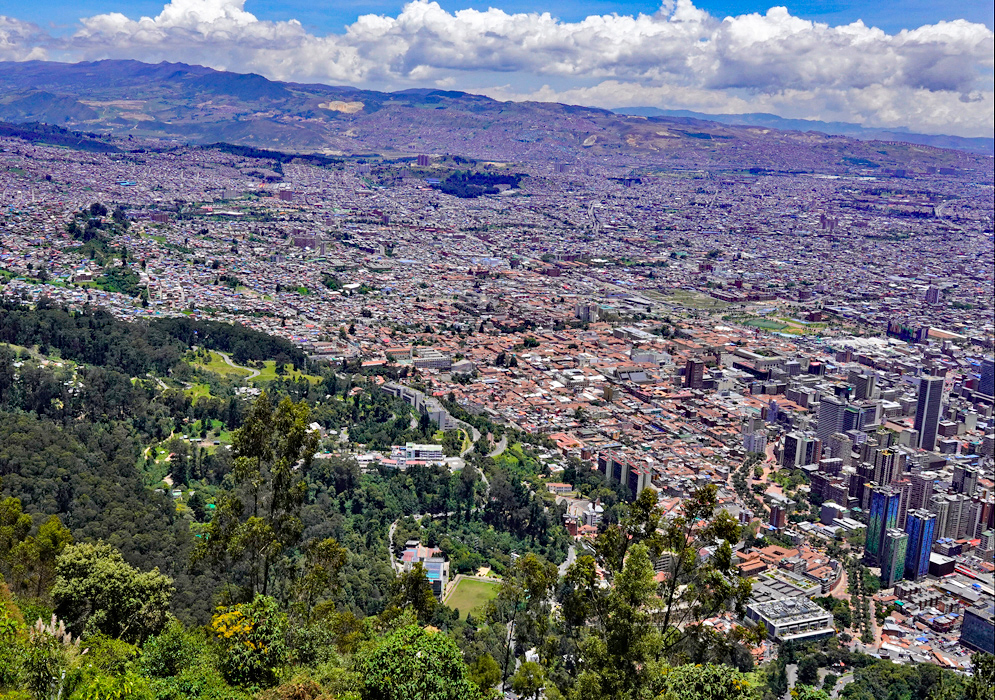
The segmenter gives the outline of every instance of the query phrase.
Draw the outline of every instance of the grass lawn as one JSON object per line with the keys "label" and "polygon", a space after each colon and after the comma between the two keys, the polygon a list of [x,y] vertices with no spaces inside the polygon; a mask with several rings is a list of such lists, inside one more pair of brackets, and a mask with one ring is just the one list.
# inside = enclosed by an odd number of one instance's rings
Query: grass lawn
{"label": "grass lawn", "polygon": [[251,374],[250,370],[240,366],[235,366],[229,365],[217,352],[209,351],[209,361],[205,362],[201,359],[191,362],[192,365],[201,369],[215,373],[225,377],[244,377]]}
{"label": "grass lawn", "polygon": [[458,609],[460,613],[460,618],[465,619],[468,613],[481,613],[486,603],[498,596],[499,584],[476,580],[466,579],[461,579],[445,603],[450,609]]}
{"label": "grass lawn", "polygon": [[[275,381],[278,377],[276,373],[276,361],[268,360],[264,362],[265,367],[259,371],[261,373],[250,381],[254,382],[262,382]],[[304,377],[313,383],[317,383],[321,381],[320,377],[305,374],[293,368],[293,364],[286,364],[286,371],[283,377],[290,379],[296,379],[300,377]]]}
{"label": "grass lawn", "polygon": [[208,384],[197,383],[192,385],[190,389],[187,389],[185,393],[195,401],[199,398],[207,398],[211,397],[210,388]]}
{"label": "grass lawn", "polygon": [[741,322],[746,326],[759,328],[767,330],[780,331],[789,328],[787,324],[772,320],[756,318]]}

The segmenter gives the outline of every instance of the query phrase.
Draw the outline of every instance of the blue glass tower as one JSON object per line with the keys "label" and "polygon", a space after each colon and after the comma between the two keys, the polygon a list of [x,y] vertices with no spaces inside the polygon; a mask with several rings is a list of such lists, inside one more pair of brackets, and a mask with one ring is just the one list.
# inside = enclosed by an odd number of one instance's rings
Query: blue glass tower
{"label": "blue glass tower", "polygon": [[870,500],[868,528],[865,547],[865,554],[869,563],[875,565],[880,563],[883,552],[884,542],[888,529],[896,527],[900,505],[900,493],[889,487],[878,487],[873,489]]}
{"label": "blue glass tower", "polygon": [[908,512],[906,519],[905,530],[909,537],[906,554],[904,575],[907,580],[916,581],[920,580],[927,575],[931,548],[935,540],[936,515],[924,509],[916,509]]}

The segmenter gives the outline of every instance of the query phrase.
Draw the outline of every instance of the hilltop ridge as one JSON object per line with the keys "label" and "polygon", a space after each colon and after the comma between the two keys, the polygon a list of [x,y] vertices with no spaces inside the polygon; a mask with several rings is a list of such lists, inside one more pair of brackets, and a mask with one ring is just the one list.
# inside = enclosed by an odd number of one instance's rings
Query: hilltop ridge
{"label": "hilltop ridge", "polygon": [[[317,152],[333,155],[369,152],[458,154],[490,160],[569,162],[589,156],[622,157],[636,164],[706,165],[719,163],[735,167],[824,170],[827,163],[839,164],[847,157],[871,161],[883,168],[902,168],[929,151],[934,165],[963,167],[961,153],[937,154],[910,143],[883,150],[869,143],[819,132],[730,124],[698,114],[633,115],[597,108],[542,102],[504,102],[467,92],[418,88],[389,93],[352,87],[277,82],[253,73],[240,74],[180,63],[148,64],[132,60],[106,60],[73,64],[36,61],[0,63],[0,120],[16,123],[40,122],[75,130],[138,138],[158,138],[196,144],[222,142],[293,152]],[[977,153],[986,150],[972,140],[943,137],[945,146],[969,145]],[[888,141],[914,141],[913,135],[887,133]]]}

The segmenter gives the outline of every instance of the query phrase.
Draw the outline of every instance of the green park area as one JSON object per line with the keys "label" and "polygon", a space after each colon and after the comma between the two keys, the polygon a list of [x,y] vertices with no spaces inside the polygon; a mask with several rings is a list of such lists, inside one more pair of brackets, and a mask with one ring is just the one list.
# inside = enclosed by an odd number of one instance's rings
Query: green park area
{"label": "green park area", "polygon": [[771,331],[781,331],[789,327],[788,325],[775,320],[763,318],[750,318],[742,322],[742,325],[759,328]]}
{"label": "green park area", "polygon": [[261,363],[252,363],[249,367],[233,362],[229,363],[220,353],[214,351],[200,350],[188,356],[187,360],[192,367],[213,373],[228,379],[245,379],[251,383],[259,383],[275,381],[279,378],[294,380],[302,377],[314,383],[320,382],[322,378],[312,375],[306,374],[294,368],[291,363],[284,363],[282,374],[277,372],[277,366],[275,360],[267,360]]}
{"label": "green park area", "polygon": [[263,382],[274,381],[280,377],[295,380],[302,377],[314,383],[322,381],[320,377],[306,374],[295,369],[292,364],[288,363],[284,366],[284,372],[281,376],[277,374],[276,362],[272,360],[265,360],[263,368],[259,370],[259,375],[249,381],[254,382]]}
{"label": "green park area", "polygon": [[499,589],[499,583],[492,583],[479,580],[463,578],[457,583],[455,588],[445,601],[446,606],[454,610],[459,610],[461,619],[465,619],[468,613],[476,615],[482,614],[487,603],[497,597]]}
{"label": "green park area", "polygon": [[728,316],[728,320],[736,322],[745,326],[758,328],[773,332],[779,332],[797,335],[817,335],[825,331],[829,324],[820,322],[806,322],[787,316],[780,316],[760,317],[748,315]]}
{"label": "green park area", "polygon": [[212,351],[207,351],[208,358],[200,356],[190,363],[195,367],[218,374],[225,377],[245,377],[252,373],[250,369],[228,363],[219,353]]}

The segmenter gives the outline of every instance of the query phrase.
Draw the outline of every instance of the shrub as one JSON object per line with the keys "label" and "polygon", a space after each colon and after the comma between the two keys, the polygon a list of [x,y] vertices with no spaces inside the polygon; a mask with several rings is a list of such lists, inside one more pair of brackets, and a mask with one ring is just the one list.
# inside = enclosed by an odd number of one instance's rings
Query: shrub
{"label": "shrub", "polygon": [[481,695],[471,680],[460,650],[452,639],[441,633],[431,633],[414,624],[398,630],[382,639],[378,645],[360,661],[359,668],[362,684],[361,697],[365,700],[410,700],[415,697],[421,700],[476,700]]}
{"label": "shrub", "polygon": [[151,638],[143,645],[140,667],[145,675],[156,678],[174,676],[191,664],[198,653],[204,651],[202,641],[195,638],[193,634],[187,632],[179,622],[174,621],[160,635]]}
{"label": "shrub", "polygon": [[219,668],[223,676],[232,684],[242,686],[269,686],[275,683],[277,670],[286,663],[288,655],[286,641],[287,619],[272,598],[257,594],[253,602],[226,608],[219,608],[211,624],[220,648]]}

